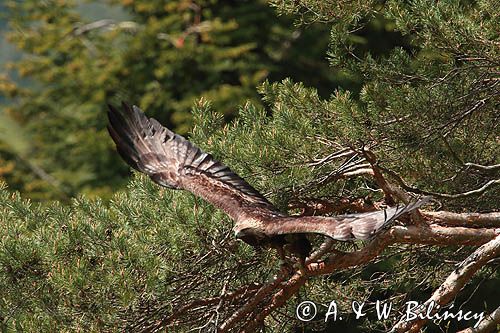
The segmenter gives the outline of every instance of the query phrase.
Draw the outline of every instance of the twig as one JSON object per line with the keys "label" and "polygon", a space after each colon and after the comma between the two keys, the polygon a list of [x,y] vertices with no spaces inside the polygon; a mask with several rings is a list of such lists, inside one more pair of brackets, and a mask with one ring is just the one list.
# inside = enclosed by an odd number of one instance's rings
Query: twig
{"label": "twig", "polygon": [[257,327],[261,326],[265,318],[275,309],[280,307],[286,303],[291,297],[297,293],[300,288],[306,283],[307,277],[298,272],[288,280],[280,290],[273,295],[269,304],[265,307],[246,325],[242,331],[242,333],[254,332]]}
{"label": "twig", "polygon": [[408,203],[410,200],[409,196],[405,193],[388,182],[385,178],[381,172],[381,168],[378,164],[377,158],[374,153],[367,149],[363,149],[363,154],[366,160],[370,163],[373,170],[373,174],[374,178],[378,185],[383,191],[385,195],[386,202],[390,205],[394,205],[396,202],[395,198],[399,199],[405,203]]}
{"label": "twig", "polygon": [[382,170],[394,178],[395,178],[399,185],[405,190],[416,194],[429,195],[440,198],[447,199],[455,199],[467,197],[475,195],[479,195],[484,193],[487,189],[495,185],[500,184],[500,179],[491,180],[485,184],[481,187],[477,189],[461,193],[455,194],[438,193],[429,191],[422,190],[411,186],[407,185],[400,175],[391,170],[378,166]]}
{"label": "twig", "polygon": [[115,20],[109,19],[101,19],[103,20],[98,20],[75,28],[72,32],[73,35],[78,36],[86,33],[92,30],[106,28],[115,25]]}
{"label": "twig", "polygon": [[219,327],[218,332],[223,333],[234,327],[238,321],[248,314],[254,311],[254,309],[258,306],[262,299],[268,296],[270,292],[277,288],[284,279],[284,276],[278,276],[267,283],[260,288],[253,297],[252,299],[239,309],[230,317]]}
{"label": "twig", "polygon": [[197,307],[207,305],[216,304],[226,300],[234,299],[244,295],[250,292],[256,292],[256,290],[262,286],[254,284],[239,289],[233,292],[227,293],[222,294],[221,296],[197,300],[191,302],[182,306],[171,315],[165,318],[156,324],[156,328],[160,328],[170,326],[178,318],[188,311]]}
{"label": "twig", "polygon": [[326,164],[336,159],[346,157],[353,157],[357,153],[348,148],[346,148],[339,151],[330,154],[325,157],[320,159],[316,159],[311,162],[308,163],[308,166],[312,167],[321,165]]}
{"label": "twig", "polygon": [[492,165],[487,165],[487,166],[474,163],[464,163],[464,166],[481,171],[489,173],[492,173],[497,171],[500,170],[500,164]]}

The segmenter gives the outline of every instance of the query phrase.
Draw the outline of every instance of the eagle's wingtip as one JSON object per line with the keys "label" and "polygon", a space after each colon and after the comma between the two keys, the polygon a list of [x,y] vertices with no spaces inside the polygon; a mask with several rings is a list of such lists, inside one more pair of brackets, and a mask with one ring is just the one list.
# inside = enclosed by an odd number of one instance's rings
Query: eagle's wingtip
{"label": "eagle's wingtip", "polygon": [[121,102],[122,110],[127,114],[140,114],[144,113],[139,107],[134,104],[132,104],[132,105],[122,100]]}
{"label": "eagle's wingtip", "polygon": [[110,103],[106,103],[108,110],[107,108],[108,119],[110,115],[110,114],[118,112],[117,111],[117,109]]}

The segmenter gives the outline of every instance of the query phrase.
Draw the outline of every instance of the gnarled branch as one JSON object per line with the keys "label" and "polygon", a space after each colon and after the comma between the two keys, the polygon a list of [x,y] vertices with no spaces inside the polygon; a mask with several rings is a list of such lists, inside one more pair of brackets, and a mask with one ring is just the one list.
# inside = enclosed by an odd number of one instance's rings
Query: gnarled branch
{"label": "gnarled branch", "polygon": [[[336,271],[365,264],[377,257],[382,251],[392,244],[401,243],[443,245],[480,245],[500,237],[500,229],[480,229],[457,227],[444,227],[436,225],[413,225],[409,226],[395,226],[385,233],[374,239],[366,246],[359,250],[349,253],[337,253],[320,262],[312,262],[306,266],[306,276],[302,275],[300,271],[296,273],[284,283],[276,283],[276,279],[267,285],[266,292],[251,300],[246,306],[245,315],[253,309],[260,308],[260,312],[254,314],[251,318],[245,319],[244,332],[251,332],[261,325],[266,317],[274,310],[285,304],[305,283],[308,277],[329,274]],[[242,312],[234,315],[229,319],[230,325],[223,325],[224,333],[230,327],[237,327],[236,319],[243,319]],[[485,263],[487,259],[480,260],[481,265]],[[490,259],[491,255],[484,257]],[[265,304],[259,304],[261,300]],[[271,298],[266,297],[272,294]]]}
{"label": "gnarled branch", "polygon": [[[500,255],[500,234],[494,238],[494,239],[480,247],[462,262],[458,268],[451,273],[445,281],[434,293],[429,300],[424,303],[424,307],[420,312],[424,312],[426,307],[431,303],[435,303],[441,306],[448,304],[458,293],[479,269],[487,263],[491,259]],[[394,332],[404,332],[415,333],[420,331],[427,320],[422,319],[415,319],[417,320],[402,322],[398,323],[393,329]]]}
{"label": "gnarled branch", "polygon": [[497,329],[497,325],[500,324],[500,307],[497,308],[497,309],[490,314],[486,315],[486,316],[479,324],[476,328],[472,327],[466,329],[459,332],[457,333],[493,333]]}
{"label": "gnarled branch", "polygon": [[433,223],[450,227],[456,226],[471,227],[489,227],[500,228],[500,212],[484,213],[458,213],[442,211],[421,211],[422,215]]}

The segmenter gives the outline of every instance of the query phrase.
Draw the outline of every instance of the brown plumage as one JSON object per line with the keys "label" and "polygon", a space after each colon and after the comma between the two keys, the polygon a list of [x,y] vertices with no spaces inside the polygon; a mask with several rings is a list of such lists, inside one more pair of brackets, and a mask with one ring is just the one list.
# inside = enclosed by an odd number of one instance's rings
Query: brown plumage
{"label": "brown plumage", "polygon": [[148,118],[136,105],[131,107],[123,103],[121,112],[109,105],[109,132],[115,143],[119,153],[130,166],[148,175],[154,182],[169,188],[187,190],[211,203],[228,214],[235,221],[234,230],[236,236],[251,245],[281,247],[291,241],[289,235],[296,234],[295,242],[303,249],[294,251],[302,258],[311,250],[303,234],[320,234],[341,241],[360,239],[368,239],[403,214],[419,207],[426,201],[421,200],[407,206],[394,207],[385,210],[358,214],[341,215],[333,217],[309,216],[288,216],[278,211],[272,204],[250,185],[227,167],[214,159],[211,155],[204,152],[183,137],[174,133],[152,118]]}

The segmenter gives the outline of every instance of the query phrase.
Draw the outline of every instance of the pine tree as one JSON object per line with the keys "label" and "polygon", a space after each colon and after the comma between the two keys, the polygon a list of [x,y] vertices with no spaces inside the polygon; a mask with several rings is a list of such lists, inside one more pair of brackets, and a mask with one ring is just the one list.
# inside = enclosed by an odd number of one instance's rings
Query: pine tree
{"label": "pine tree", "polygon": [[[129,20],[98,19],[93,21],[83,16],[77,2],[43,1],[9,2],[10,39],[26,56],[9,66],[14,74],[0,77],[0,93],[6,97],[4,112],[21,126],[29,143],[28,154],[21,154],[3,139],[1,149],[5,154],[6,162],[17,166],[3,171],[3,178],[14,188],[37,200],[70,197],[79,194],[110,196],[113,190],[121,186],[128,171],[116,158],[106,131],[106,103],[118,103],[124,100],[136,103],[180,133],[185,135],[192,125],[189,111],[194,102],[201,97],[209,98],[215,107],[229,120],[236,114],[238,105],[250,99],[258,106],[260,99],[255,87],[266,79],[278,80],[291,76],[322,87],[324,93],[330,91],[338,84],[323,57],[328,41],[327,28],[319,26],[307,31],[293,25],[293,21],[288,17],[277,18],[273,10],[263,1],[234,3],[230,1],[114,1],[128,14]],[[17,82],[9,76],[20,75],[25,81]],[[48,175],[51,181],[35,172],[34,168]],[[309,76],[311,70],[321,74]]]}
{"label": "pine tree", "polygon": [[[160,188],[144,177],[136,174],[126,191],[116,193],[109,202],[80,196],[67,205],[56,203],[33,203],[3,188],[0,192],[0,314],[3,330],[46,331],[189,331],[257,331],[263,327],[272,332],[325,331],[369,332],[379,330],[417,333],[424,324],[427,332],[455,332],[474,325],[474,321],[445,320],[398,323],[398,318],[377,321],[374,304],[378,300],[392,302],[395,310],[402,310],[406,301],[430,301],[477,313],[498,313],[498,267],[495,259],[500,255],[498,200],[497,108],[499,100],[498,81],[499,16],[492,2],[459,3],[426,1],[373,3],[359,2],[329,2],[309,0],[299,3],[286,1],[274,2],[280,10],[298,13],[304,22],[321,21],[333,28],[329,54],[332,64],[350,73],[363,75],[361,93],[339,90],[326,99],[317,90],[289,80],[261,84],[262,103],[249,102],[241,105],[237,116],[227,125],[223,114],[203,99],[192,108],[194,126],[189,139],[236,171],[280,209],[291,214],[330,215],[371,210],[411,200],[416,195],[427,194],[434,198],[432,203],[366,243],[341,244],[309,234],[316,251],[310,258],[305,274],[282,270],[275,252],[255,249],[233,238],[230,218],[190,193]],[[373,19],[390,25],[401,34],[401,44],[389,52],[374,53],[359,43],[366,25],[375,24]],[[311,322],[298,321],[295,308],[305,299],[318,304],[318,316]],[[325,306],[335,299],[344,320],[324,322]],[[366,316],[356,320],[350,306],[353,300],[366,303]],[[479,331],[494,331],[499,325],[497,317],[483,320]]]}

